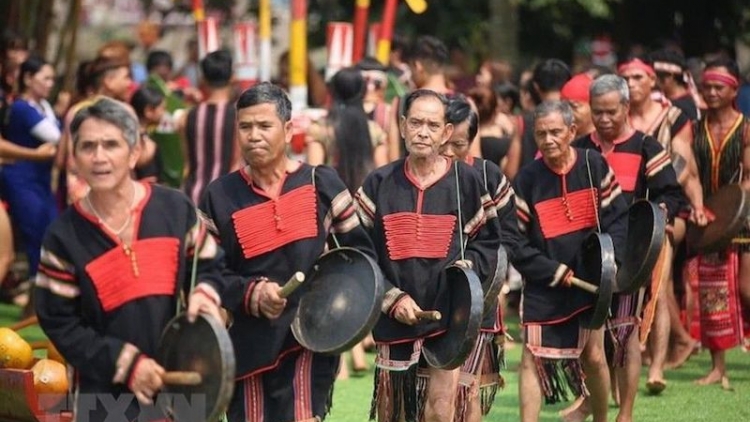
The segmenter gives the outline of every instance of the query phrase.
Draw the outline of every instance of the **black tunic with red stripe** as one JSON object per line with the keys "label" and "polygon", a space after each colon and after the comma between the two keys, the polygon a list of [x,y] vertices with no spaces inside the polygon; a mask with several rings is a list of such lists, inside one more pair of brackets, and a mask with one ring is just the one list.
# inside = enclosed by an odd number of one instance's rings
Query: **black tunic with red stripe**
{"label": "black tunic with red stripe", "polygon": [[41,327],[68,362],[76,369],[81,393],[110,393],[115,395],[129,392],[124,382],[115,382],[116,364],[126,343],[133,345],[146,355],[155,359],[160,337],[167,323],[175,314],[179,290],[188,291],[190,286],[190,268],[196,245],[199,245],[196,283],[209,283],[218,294],[223,290],[223,253],[210,236],[191,201],[182,193],[172,189],[144,184],[147,194],[136,207],[133,239],[130,245],[125,245],[103,229],[97,219],[82,209],[79,202],[68,209],[49,227],[44,241],[35,292],[36,308]]}
{"label": "black tunic with red stripe", "polygon": [[[506,177],[495,163],[481,158],[469,157],[468,163],[479,172],[484,188],[491,196],[496,209],[500,233],[500,241],[506,252],[509,263],[515,259],[515,254],[523,240],[519,231],[513,188]],[[497,310],[495,314],[486,314],[483,320],[482,332],[503,332],[502,312],[497,301],[497,295],[488,299],[493,303]],[[494,277],[493,273],[488,277]]]}
{"label": "black tunic with red stripe", "polygon": [[229,285],[222,299],[225,307],[234,312],[234,323],[229,331],[235,347],[238,378],[243,378],[274,369],[285,356],[302,348],[293,337],[290,327],[300,299],[305,290],[304,285],[289,297],[285,309],[279,318],[272,321],[263,316],[255,317],[250,312],[250,301],[256,282],[263,277],[282,285],[296,272],[300,271],[309,275],[315,262],[325,249],[331,233],[335,234],[340,245],[354,247],[374,257],[372,244],[360,224],[351,195],[334,170],[329,167],[301,164],[297,170],[286,174],[279,197],[273,200],[253,183],[245,168],[221,177],[210,184],[200,208],[214,224],[227,257],[227,266],[230,272],[226,274]]}
{"label": "black tunic with red stripe", "polygon": [[[672,221],[675,216],[687,203],[682,188],[679,184],[668,153],[654,138],[639,131],[634,131],[632,135],[623,139],[615,141],[613,150],[604,154],[606,161],[613,170],[628,204],[636,200],[646,198],[657,204],[666,204],[668,221]],[[583,149],[593,149],[601,153],[601,143],[595,133],[576,139],[573,145]]]}
{"label": "black tunic with red stripe", "polygon": [[[357,194],[358,211],[378,254],[378,262],[390,284],[386,289],[385,308],[392,308],[405,292],[424,310],[438,310],[449,316],[446,280],[443,270],[460,258],[457,187],[460,191],[462,225],[464,230],[465,258],[473,262],[473,268],[485,287],[497,264],[497,249],[500,243],[499,230],[494,202],[484,188],[480,175],[470,166],[460,161],[448,167],[446,173],[432,185],[422,189],[409,173],[405,158],[377,169],[370,174]],[[439,322],[423,323],[412,326],[403,325],[391,316],[382,315],[373,332],[376,341],[386,343],[414,340],[442,332],[448,317]],[[456,167],[459,175],[457,185]]]}
{"label": "black tunic with red stripe", "polygon": [[593,306],[592,295],[580,289],[562,287],[560,283],[570,270],[581,278],[586,279],[587,270],[583,268],[579,251],[585,238],[597,229],[596,214],[598,210],[602,231],[611,235],[617,262],[624,251],[627,228],[627,213],[628,207],[613,172],[599,153],[590,150],[587,167],[586,151],[573,148],[576,159],[572,167],[564,174],[555,173],[540,159],[533,161],[516,176],[514,184],[519,225],[526,238],[525,244],[516,252],[513,264],[525,279],[523,291],[523,323],[553,324],[565,321]]}

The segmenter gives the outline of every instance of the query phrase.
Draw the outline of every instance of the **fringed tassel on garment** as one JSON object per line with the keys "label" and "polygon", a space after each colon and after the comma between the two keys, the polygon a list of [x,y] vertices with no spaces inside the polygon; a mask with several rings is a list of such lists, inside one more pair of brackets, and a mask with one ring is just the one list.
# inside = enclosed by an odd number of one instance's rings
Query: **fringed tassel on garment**
{"label": "fringed tassel on garment", "polygon": [[417,422],[418,408],[417,385],[417,364],[404,371],[392,371],[376,368],[374,378],[374,387],[370,413],[370,420],[377,420],[379,408],[385,413],[383,420],[387,422],[399,422],[403,411],[405,422]]}
{"label": "fringed tassel on garment", "polygon": [[[495,336],[489,348],[490,352],[482,362],[482,368],[480,373],[483,375],[480,379],[480,403],[482,415],[488,415],[494,402],[497,391],[504,388],[504,380],[500,371],[506,368],[505,360],[504,335],[500,333]],[[484,374],[491,375],[493,377],[485,377]],[[489,382],[484,381],[487,378]]]}
{"label": "fringed tassel on garment", "polygon": [[495,337],[495,343],[498,349],[497,354],[498,364],[500,369],[507,369],[507,364],[506,360],[505,349],[506,337],[504,333],[498,333]]}
{"label": "fringed tassel on garment", "polygon": [[417,369],[416,384],[416,413],[417,421],[424,421],[424,417],[426,408],[427,395],[430,379],[429,380],[428,369]]}
{"label": "fringed tassel on garment", "polygon": [[471,399],[471,387],[464,385],[459,385],[458,388],[455,399],[455,405],[454,417],[453,421],[465,421],[468,411],[469,404]]}
{"label": "fringed tassel on garment", "polygon": [[482,376],[486,373],[484,361],[492,354],[490,348],[493,342],[494,334],[490,333],[480,333],[474,348],[460,369],[457,391],[454,402],[454,421],[465,421],[472,399],[477,396]]}
{"label": "fringed tassel on garment", "polygon": [[627,346],[630,335],[634,332],[635,326],[631,324],[620,326],[612,330],[614,348],[611,363],[610,365],[614,367],[620,368],[624,367],[627,357]]}
{"label": "fringed tassel on garment", "polygon": [[[324,418],[330,414],[332,408],[333,402],[334,390],[335,382],[334,382],[331,387],[329,391],[324,410],[324,413],[323,418]],[[338,370],[335,372],[338,373]]]}
{"label": "fringed tassel on garment", "polygon": [[584,376],[581,364],[577,359],[549,359],[534,357],[536,364],[546,404],[554,404],[563,401],[569,401],[568,393],[571,393],[573,397],[578,397],[583,395],[588,396],[588,392],[585,387],[584,380]]}

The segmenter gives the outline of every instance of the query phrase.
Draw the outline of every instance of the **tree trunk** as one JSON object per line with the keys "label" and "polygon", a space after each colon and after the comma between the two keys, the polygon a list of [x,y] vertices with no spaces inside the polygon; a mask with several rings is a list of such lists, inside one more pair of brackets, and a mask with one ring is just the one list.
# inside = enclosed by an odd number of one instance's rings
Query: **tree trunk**
{"label": "tree trunk", "polygon": [[515,0],[490,0],[489,6],[490,8],[490,29],[489,33],[490,53],[491,58],[506,60],[513,64],[519,63],[519,49],[518,34],[519,30],[518,23],[519,19],[518,10],[518,2]]}
{"label": "tree trunk", "polygon": [[70,40],[70,42],[67,47],[67,53],[65,63],[65,71],[66,71],[63,88],[69,92],[72,92],[74,87],[76,74],[75,64],[76,58],[79,23],[79,17],[81,13],[82,0],[72,0],[70,7],[70,14],[68,19],[72,21]]}
{"label": "tree trunk", "polygon": [[48,1],[41,1],[37,9],[38,20],[34,35],[35,43],[35,49],[42,54],[46,54],[48,42],[54,19],[53,12],[54,0],[50,0]]}

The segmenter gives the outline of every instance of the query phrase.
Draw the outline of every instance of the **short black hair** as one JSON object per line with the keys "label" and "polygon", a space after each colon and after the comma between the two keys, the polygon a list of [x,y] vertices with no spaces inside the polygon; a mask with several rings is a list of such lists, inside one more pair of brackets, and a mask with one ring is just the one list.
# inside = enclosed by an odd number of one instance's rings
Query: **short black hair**
{"label": "short black hair", "polygon": [[685,58],[681,53],[673,49],[663,49],[652,52],[648,57],[654,62],[663,62],[672,64],[676,65],[680,67],[682,71],[685,71],[687,67]]}
{"label": "short black hair", "polygon": [[0,40],[0,50],[2,50],[3,57],[9,50],[28,50],[28,40],[20,34],[12,29],[6,28],[2,33]]}
{"label": "short black hair", "polygon": [[200,61],[200,65],[203,77],[209,87],[222,87],[228,85],[231,80],[233,72],[233,62],[231,53],[226,50],[218,50],[208,54]]}
{"label": "short black hair", "polygon": [[173,60],[171,55],[169,52],[162,50],[154,50],[149,53],[147,57],[146,64],[146,68],[149,73],[155,68],[163,65],[168,67],[169,69],[173,69]]}
{"label": "short black hair", "polygon": [[726,68],[729,73],[735,77],[740,81],[742,80],[741,76],[737,62],[731,59],[727,58],[718,58],[707,63],[704,69],[705,71],[711,68],[715,68],[722,67]]}
{"label": "short black hair", "polygon": [[364,71],[385,71],[388,69],[380,61],[373,57],[367,56],[362,59],[354,66],[357,70]]}
{"label": "short black hair", "polygon": [[407,61],[413,62],[418,61],[441,68],[449,63],[449,53],[445,44],[436,37],[425,35],[418,38],[409,50],[407,56]]}
{"label": "short black hair", "polygon": [[139,118],[143,118],[147,107],[157,107],[164,101],[165,97],[161,91],[151,86],[143,85],[133,93],[130,103]]}
{"label": "short black hair", "polygon": [[277,114],[282,121],[286,122],[291,120],[291,102],[286,93],[280,87],[269,82],[262,82],[244,91],[240,96],[236,103],[236,107],[237,111],[246,108],[261,104],[274,104],[276,109]]}
{"label": "short black hair", "polygon": [[464,122],[468,122],[468,139],[470,143],[475,137],[478,131],[478,114],[472,109],[470,104],[463,95],[457,95],[452,97],[448,101],[448,105],[446,109],[446,121],[456,126]]}
{"label": "short black hair", "polygon": [[566,82],[571,79],[572,75],[570,69],[566,63],[558,59],[548,59],[538,64],[534,67],[532,79],[538,90],[542,92],[549,92],[560,91]]}

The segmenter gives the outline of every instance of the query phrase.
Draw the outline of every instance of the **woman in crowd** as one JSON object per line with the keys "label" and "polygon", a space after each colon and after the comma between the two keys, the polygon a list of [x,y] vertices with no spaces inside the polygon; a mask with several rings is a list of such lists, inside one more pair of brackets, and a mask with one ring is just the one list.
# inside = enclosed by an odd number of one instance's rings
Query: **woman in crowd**
{"label": "woman in crowd", "polygon": [[366,175],[375,168],[387,163],[387,155],[384,132],[377,124],[368,119],[363,108],[363,101],[366,90],[366,85],[361,72],[353,68],[346,68],[336,73],[330,81],[329,86],[332,103],[324,120],[311,125],[307,135],[307,152],[308,162],[313,165],[326,164],[333,166],[352,193],[356,192]]}
{"label": "woman in crowd", "polygon": [[[43,161],[19,160],[4,166],[0,175],[4,188],[4,194],[10,209],[10,214],[20,234],[29,263],[29,276],[34,277],[38,266],[40,249],[43,236],[48,225],[57,215],[56,203],[51,187],[52,156]],[[31,56],[21,65],[18,81],[19,85],[19,96],[10,106],[5,134],[9,142],[28,148],[38,148],[44,143],[57,144],[61,136],[59,121],[47,99],[54,85],[55,72],[52,66],[39,57]]]}
{"label": "woman in crowd", "polygon": [[[367,88],[367,84],[361,72],[354,68],[345,68],[336,73],[331,79],[329,86],[332,103],[325,120],[312,124],[307,134],[307,162],[312,165],[328,164],[334,167],[353,196],[367,175],[376,168],[387,163],[387,154],[385,133],[378,124],[368,118],[363,107],[363,102]],[[363,344],[359,343],[352,350],[353,369],[358,372],[365,370],[367,366]],[[340,378],[346,378],[348,374],[347,366],[342,362]]]}

